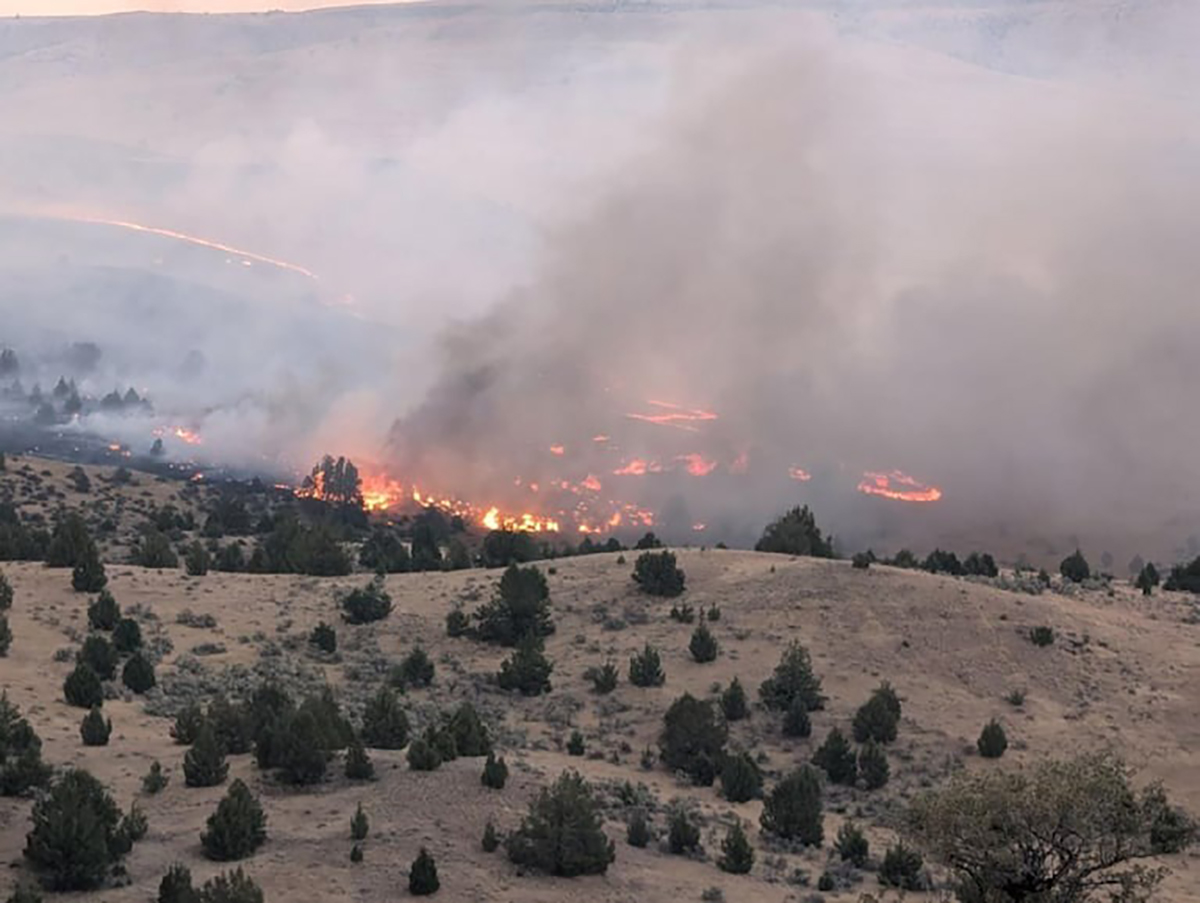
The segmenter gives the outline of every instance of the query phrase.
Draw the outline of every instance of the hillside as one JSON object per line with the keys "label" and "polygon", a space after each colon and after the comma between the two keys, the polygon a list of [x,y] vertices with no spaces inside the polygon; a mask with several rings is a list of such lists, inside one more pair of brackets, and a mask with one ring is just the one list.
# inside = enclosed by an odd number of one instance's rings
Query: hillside
{"label": "hillside", "polygon": [[[226,788],[186,789],[180,769],[185,748],[172,743],[168,714],[220,690],[237,695],[272,674],[297,690],[330,682],[344,708],[355,716],[395,662],[419,643],[437,664],[433,686],[409,691],[403,702],[417,730],[462,700],[472,700],[484,716],[513,775],[503,792],[479,785],[480,759],[458,759],[429,774],[409,771],[402,753],[372,750],[379,782],[354,786],[340,775],[306,792],[283,788],[256,770],[251,754],[231,757],[232,769],[262,800],[268,816],[268,843],[243,865],[274,901],[392,900],[421,844],[435,853],[442,873],[442,899],[469,901],[697,900],[708,887],[722,887],[726,901],[804,900],[812,890],[791,882],[799,869],[815,884],[830,851],[770,851],[757,829],[761,803],[727,804],[711,788],[691,788],[657,766],[641,766],[642,749],[656,745],[664,710],[684,691],[705,698],[737,676],[753,698],[789,641],[799,640],[809,648],[830,703],[813,716],[813,737],[790,742],[779,735],[778,718],[756,707],[750,719],[731,725],[730,746],[759,753],[769,783],[809,756],[833,725],[843,727],[881,679],[892,682],[904,703],[899,739],[888,749],[893,779],[879,792],[830,787],[826,804],[826,843],[848,813],[868,824],[874,853],[882,853],[906,798],[961,768],[1013,768],[1034,760],[1112,744],[1139,772],[1139,781],[1161,779],[1178,802],[1200,812],[1200,719],[1194,691],[1200,672],[1197,607],[1181,595],[1141,597],[1122,584],[1110,591],[1028,596],[969,582],[876,566],[856,571],[849,563],[710,549],[679,552],[688,582],[682,601],[701,612],[718,605],[721,617],[710,625],[722,648],[715,663],[695,664],[686,650],[692,628],[668,617],[672,602],[640,595],[630,579],[631,564],[609,554],[555,561],[547,569],[555,630],[545,647],[554,664],[552,693],[531,699],[500,692],[491,679],[507,650],[445,635],[445,617],[458,604],[471,611],[494,591],[499,571],[389,575],[394,612],[376,625],[350,626],[339,621],[338,594],[366,579],[210,573],[202,578],[109,563],[110,588],[123,608],[135,613],[150,647],[163,651],[158,686],[141,701],[127,693],[104,706],[115,727],[108,747],[83,747],[77,731],[81,710],[65,705],[61,689],[73,650],[86,631],[86,595],[71,592],[69,573],[30,562],[3,566],[15,590],[12,650],[0,663],[5,687],[44,740],[44,757],[56,766],[83,765],[110,786],[123,809],[136,799],[149,818],[150,832],[126,860],[131,884],[80,898],[117,902],[150,900],[170,862],[184,861],[200,881],[221,870],[201,857],[197,835]],[[533,794],[567,768],[577,768],[601,788],[618,856],[606,877],[571,880],[521,876],[502,856],[479,850],[481,827],[491,817],[503,832],[516,826]],[[616,789],[623,781],[645,784],[657,807],[653,824],[663,830],[662,806],[676,798],[693,798],[703,813],[706,862],[628,847]],[[726,875],[714,866],[725,824],[734,814],[748,824],[760,857],[751,876]],[[30,803],[0,798],[0,861],[20,861]],[[625,663],[647,641],[662,649],[666,685],[648,690],[628,685]],[[984,762],[974,751],[974,739],[990,717],[1004,723],[1011,747],[1000,763]],[[1193,900],[1200,863],[1175,857],[1163,901]],[[364,864],[351,864],[348,820],[360,800],[373,822]],[[622,681],[611,696],[592,695],[583,673],[608,658],[617,663]],[[332,658],[311,652],[306,635],[322,619],[337,626],[339,650]],[[161,761],[172,783],[156,797],[140,793],[140,780],[153,760]],[[823,897],[843,901],[879,891],[869,873],[859,885]],[[1046,649],[1032,645],[1027,632],[1041,625],[1052,626],[1057,641]],[[587,756],[570,757],[563,745],[574,728],[586,737]],[[214,617],[214,628],[184,626],[178,619],[185,611]],[[1020,707],[1004,699],[1013,690],[1027,691]]]}

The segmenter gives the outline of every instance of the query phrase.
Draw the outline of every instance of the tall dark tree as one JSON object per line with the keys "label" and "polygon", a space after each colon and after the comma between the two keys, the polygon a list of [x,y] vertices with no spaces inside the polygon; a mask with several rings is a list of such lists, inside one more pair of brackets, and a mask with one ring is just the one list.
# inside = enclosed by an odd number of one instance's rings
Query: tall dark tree
{"label": "tall dark tree", "polygon": [[768,709],[786,712],[796,700],[800,700],[811,712],[823,708],[825,699],[821,692],[821,681],[813,672],[811,659],[806,648],[797,642],[792,642],[784,652],[772,676],[762,683],[759,691],[761,700]]}
{"label": "tall dark tree", "polygon": [[755,551],[827,558],[833,558],[833,540],[825,538],[816,523],[814,515],[806,505],[793,508],[767,526],[755,547]]}
{"label": "tall dark tree", "polygon": [[206,830],[201,834],[201,842],[205,855],[210,859],[218,861],[238,860],[250,856],[266,839],[266,817],[261,807],[242,780],[233,780],[226,795],[220,802],[215,812],[208,818]]}
{"label": "tall dark tree", "polygon": [[822,789],[819,773],[810,766],[802,766],[779,782],[766,797],[761,818],[762,830],[788,840],[796,840],[806,846],[820,846],[823,838]]}
{"label": "tall dark tree", "polygon": [[477,623],[476,634],[483,641],[512,646],[527,635],[543,637],[554,633],[554,625],[551,617],[548,586],[544,574],[535,566],[522,567],[514,564],[509,566],[501,577],[496,595],[475,613]]}
{"label": "tall dark tree", "polygon": [[344,457],[335,458],[327,455],[314,466],[309,476],[305,478],[302,488],[310,491],[318,497],[334,505],[361,507],[363,503],[361,488],[361,480],[358,470],[354,464]]}
{"label": "tall dark tree", "polygon": [[50,779],[51,769],[41,761],[41,741],[27,719],[23,718],[18,707],[9,701],[6,692],[0,692],[0,796],[15,796],[23,794],[33,788],[44,786]]}
{"label": "tall dark tree", "polygon": [[590,786],[577,772],[569,771],[563,773],[551,788],[543,790],[530,806],[529,812],[518,829],[510,835],[507,842],[509,859],[516,864],[553,875],[565,877],[604,873],[615,857],[615,847],[602,831],[602,817]]}
{"label": "tall dark tree", "polygon": [[659,741],[662,759],[669,768],[684,772],[697,785],[707,786],[713,783],[724,754],[724,746],[728,736],[727,728],[710,701],[697,699],[686,693],[671,705],[664,717],[664,726]]}
{"label": "tall dark tree", "polygon": [[56,891],[86,890],[98,887],[130,847],[129,839],[119,831],[121,813],[109,793],[99,781],[86,771],[75,769],[66,772],[52,787],[50,791],[35,802],[32,815],[33,827],[27,837],[24,855],[29,864],[42,875],[44,883]]}

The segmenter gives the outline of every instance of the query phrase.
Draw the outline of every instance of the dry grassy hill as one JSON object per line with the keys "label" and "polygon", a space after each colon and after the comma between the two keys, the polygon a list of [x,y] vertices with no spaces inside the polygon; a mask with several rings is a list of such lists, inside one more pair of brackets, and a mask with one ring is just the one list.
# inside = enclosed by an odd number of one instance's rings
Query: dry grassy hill
{"label": "dry grassy hill", "polygon": [[[136,799],[149,817],[150,832],[126,860],[131,884],[82,897],[114,903],[151,900],[169,863],[183,860],[200,881],[223,869],[201,857],[198,834],[226,788],[188,789],[180,771],[185,748],[173,744],[165,714],[219,689],[235,693],[265,675],[279,675],[298,688],[328,681],[354,715],[404,653],[421,643],[438,666],[431,689],[410,691],[405,702],[417,729],[460,700],[471,699],[486,717],[514,775],[501,793],[481,787],[479,759],[460,759],[431,773],[411,772],[400,752],[371,751],[380,780],[357,786],[337,775],[315,789],[297,792],[262,777],[249,755],[232,757],[231,776],[243,777],[262,800],[269,820],[267,844],[244,865],[273,901],[381,901],[403,896],[407,867],[422,844],[435,853],[443,876],[440,899],[458,901],[695,900],[715,886],[731,901],[801,901],[813,895],[829,851],[771,852],[757,831],[760,802],[730,805],[709,788],[694,788],[640,762],[643,749],[655,744],[665,709],[684,690],[705,698],[737,676],[752,694],[792,639],[808,645],[830,702],[814,716],[813,739],[792,742],[780,736],[777,717],[759,710],[731,727],[731,745],[763,754],[769,782],[807,758],[832,726],[847,728],[854,711],[882,679],[892,681],[905,703],[899,739],[889,750],[893,780],[879,792],[830,788],[826,805],[826,839],[847,814],[869,824],[875,854],[881,852],[906,798],[960,768],[1013,768],[1033,759],[1112,744],[1140,771],[1139,780],[1161,779],[1179,803],[1200,812],[1197,608],[1183,596],[1140,597],[1123,585],[1107,592],[1031,596],[914,572],[735,551],[680,552],[688,587],[683,599],[699,610],[719,605],[721,618],[712,624],[722,652],[711,665],[692,662],[687,647],[692,628],[669,619],[670,602],[640,595],[615,553],[560,561],[548,569],[556,632],[547,642],[554,690],[532,700],[500,692],[491,677],[508,651],[445,635],[445,616],[457,604],[470,609],[491,594],[500,574],[492,571],[393,575],[386,582],[396,607],[386,621],[358,627],[339,622],[338,593],[365,580],[213,573],[202,577],[109,564],[110,589],[124,608],[135,612],[152,647],[164,652],[157,688],[141,700],[127,695],[105,704],[115,728],[108,747],[83,747],[78,728],[82,712],[61,699],[72,652],[86,631],[86,596],[71,591],[69,572],[15,563],[3,568],[15,589],[12,649],[0,665],[4,686],[43,738],[45,758],[55,765],[84,765],[110,786],[123,808]],[[502,831],[516,826],[535,791],[572,766],[600,785],[618,858],[606,877],[569,880],[522,876],[498,853],[482,853],[478,840],[489,816]],[[657,803],[656,828],[664,827],[663,806],[675,798],[694,798],[704,815],[705,862],[627,846],[616,790],[625,781],[644,784]],[[759,859],[750,877],[726,875],[713,864],[725,826],[734,815],[751,825]],[[0,860],[19,864],[31,806],[28,801],[0,798]],[[663,649],[666,684],[642,690],[627,683],[626,662],[647,641]],[[1200,861],[1175,858],[1162,901],[1196,900]],[[982,761],[973,750],[980,727],[993,716],[1004,722],[1011,746],[999,763]],[[363,864],[350,863],[349,818],[360,801],[373,822]],[[609,696],[592,695],[583,672],[608,658],[621,667],[621,685]],[[339,650],[332,658],[312,653],[305,638],[320,619],[337,625]],[[173,777],[163,794],[142,795],[139,781],[156,758]],[[880,891],[870,873],[860,885],[823,897],[847,901]],[[573,728],[586,735],[588,755],[571,758],[563,747]],[[1027,631],[1038,624],[1054,628],[1055,645],[1035,648]],[[185,610],[215,618],[211,630],[178,622]],[[1015,688],[1027,691],[1023,706],[1004,698]]]}

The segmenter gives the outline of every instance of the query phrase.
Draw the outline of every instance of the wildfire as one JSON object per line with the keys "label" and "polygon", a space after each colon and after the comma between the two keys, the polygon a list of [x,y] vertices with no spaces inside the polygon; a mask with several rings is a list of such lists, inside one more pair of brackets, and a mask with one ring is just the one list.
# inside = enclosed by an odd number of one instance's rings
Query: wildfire
{"label": "wildfire", "polygon": [[181,426],[176,426],[172,427],[155,429],[152,434],[156,437],[161,438],[168,435],[181,441],[189,445],[197,446],[203,444],[203,438],[197,431]]}
{"label": "wildfire", "polygon": [[383,474],[373,474],[363,478],[361,491],[365,509],[372,511],[382,511],[393,507],[404,499],[403,488],[399,482],[389,478]]}
{"label": "wildfire", "polygon": [[646,403],[655,408],[661,409],[661,412],[648,414],[642,413],[629,413],[625,415],[627,418],[655,424],[668,426],[693,432],[699,431],[694,423],[717,420],[718,414],[706,410],[689,408],[669,402],[650,399]]}
{"label": "wildfire", "polygon": [[699,477],[707,475],[717,468],[718,464],[715,460],[706,459],[701,455],[697,453],[693,453],[685,455],[679,456],[676,460],[684,463],[687,471],[690,475]]}
{"label": "wildfire", "polygon": [[866,472],[863,479],[857,486],[859,492],[905,502],[926,503],[935,502],[942,498],[942,492],[938,487],[924,484],[903,472],[894,470],[886,473],[880,472]]}
{"label": "wildfire", "polygon": [[551,453],[556,456],[563,456],[565,453],[565,449],[563,445],[551,445],[549,449]]}
{"label": "wildfire", "polygon": [[481,523],[487,528],[493,530],[505,529],[532,532],[559,532],[560,526],[556,520],[549,518],[544,518],[531,513],[524,513],[517,515],[503,515],[497,507],[492,507],[482,516]]}
{"label": "wildfire", "polygon": [[812,478],[811,474],[802,468],[795,466],[789,468],[788,474],[791,479],[803,482],[809,482]]}

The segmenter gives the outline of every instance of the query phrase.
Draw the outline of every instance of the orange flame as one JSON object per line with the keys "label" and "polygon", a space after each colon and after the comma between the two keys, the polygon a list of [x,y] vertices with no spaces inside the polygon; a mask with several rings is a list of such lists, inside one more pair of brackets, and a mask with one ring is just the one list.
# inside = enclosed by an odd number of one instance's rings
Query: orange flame
{"label": "orange flame", "polygon": [[865,472],[863,481],[858,484],[858,490],[863,493],[900,501],[920,503],[928,503],[935,502],[942,498],[942,491],[937,487],[924,484],[900,471],[884,472]]}
{"label": "orange flame", "polygon": [[684,462],[688,473],[693,476],[705,476],[715,470],[718,465],[715,460],[707,459],[697,453],[693,453],[680,456],[675,460]]}
{"label": "orange flame", "polygon": [[627,418],[655,424],[668,426],[693,432],[698,432],[698,428],[691,424],[719,419],[717,414],[708,410],[687,408],[670,402],[648,399],[647,404],[653,407],[663,409],[663,413],[644,414],[640,413],[626,413]]}
{"label": "orange flame", "polygon": [[565,449],[563,445],[551,445],[549,449],[552,455],[560,456],[564,455]]}
{"label": "orange flame", "polygon": [[811,474],[802,468],[794,466],[789,468],[788,474],[791,479],[803,482],[809,482],[812,478]]}

